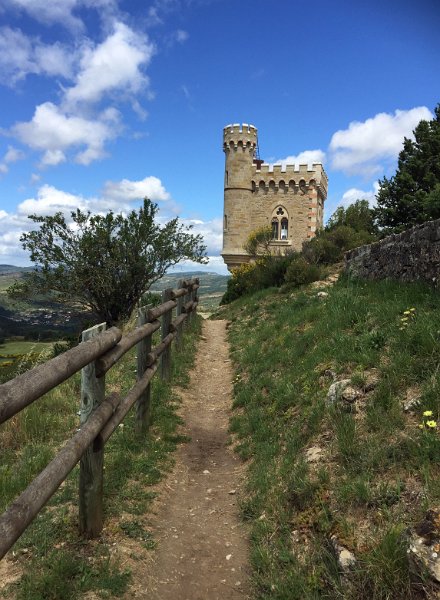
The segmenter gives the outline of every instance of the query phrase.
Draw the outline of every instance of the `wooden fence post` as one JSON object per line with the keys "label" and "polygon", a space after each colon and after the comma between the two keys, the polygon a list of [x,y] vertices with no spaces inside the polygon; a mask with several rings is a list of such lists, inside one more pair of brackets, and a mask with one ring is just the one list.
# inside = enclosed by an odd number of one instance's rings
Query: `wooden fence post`
{"label": "wooden fence post", "polygon": [[[104,448],[100,434],[81,456],[79,482],[79,525],[80,531],[86,538],[94,538],[101,532],[103,524],[103,510],[102,506],[103,486],[103,472]],[[81,397],[80,420],[81,424],[85,423],[92,412],[105,399],[105,377],[96,378],[95,361],[83,368],[81,374]],[[102,323],[82,332],[82,341],[84,342],[98,335],[106,329],[106,323]]]}
{"label": "wooden fence post", "polygon": [[[193,289],[192,294],[192,300],[195,301],[198,295],[198,289]],[[193,312],[193,318],[195,318],[196,312],[197,309],[195,307],[192,312]],[[199,282],[199,278],[197,278],[196,277],[195,282],[198,286]]]}
{"label": "wooden fence post", "polygon": [[[171,345],[170,343],[164,351],[161,356],[161,376],[163,380],[169,380],[171,375]],[[162,341],[170,332],[170,328],[172,321],[173,316],[172,314],[172,310],[170,310],[166,313],[162,315]],[[172,299],[172,289],[167,289],[162,292],[162,304]]]}
{"label": "wooden fence post", "polygon": [[[185,298],[185,303],[186,303],[192,300],[192,286],[188,287],[187,288],[187,293],[184,298]],[[189,327],[193,319],[192,310],[190,310],[190,312],[188,314],[187,320]]]}
{"label": "wooden fence post", "polygon": [[[137,433],[142,434],[148,431],[150,423],[151,386],[149,383],[147,387],[136,403],[136,423],[135,428]],[[141,379],[147,368],[147,355],[151,352],[152,344],[152,333],[140,341],[137,345],[137,381]],[[138,325],[139,327],[148,322],[147,315],[147,310],[153,306],[147,306],[139,307],[138,314]]]}
{"label": "wooden fence post", "polygon": [[[184,323],[182,323],[177,327],[176,338],[176,347],[180,350],[182,349],[183,341],[183,331]],[[184,302],[184,297],[182,296],[177,298],[176,317],[179,317],[182,313],[182,309]],[[184,280],[180,279],[177,285],[178,289],[184,288]]]}

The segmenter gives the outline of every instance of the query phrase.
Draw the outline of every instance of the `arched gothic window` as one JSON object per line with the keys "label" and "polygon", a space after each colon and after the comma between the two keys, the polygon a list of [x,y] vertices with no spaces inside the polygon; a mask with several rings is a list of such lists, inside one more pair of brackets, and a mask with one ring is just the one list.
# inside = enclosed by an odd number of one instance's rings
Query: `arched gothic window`
{"label": "arched gothic window", "polygon": [[288,214],[285,208],[279,206],[275,208],[272,214],[271,227],[272,225],[272,237],[273,241],[278,240],[288,241]]}

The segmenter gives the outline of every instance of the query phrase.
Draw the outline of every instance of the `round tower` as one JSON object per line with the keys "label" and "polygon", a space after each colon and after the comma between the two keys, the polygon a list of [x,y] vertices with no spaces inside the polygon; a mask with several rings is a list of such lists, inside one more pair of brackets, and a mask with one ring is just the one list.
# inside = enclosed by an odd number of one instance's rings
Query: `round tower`
{"label": "round tower", "polygon": [[252,229],[251,214],[253,165],[257,143],[257,130],[253,125],[243,124],[233,124],[225,127],[223,131],[223,148],[225,155],[224,202],[223,247],[222,256],[229,269],[249,260],[243,248],[244,244]]}

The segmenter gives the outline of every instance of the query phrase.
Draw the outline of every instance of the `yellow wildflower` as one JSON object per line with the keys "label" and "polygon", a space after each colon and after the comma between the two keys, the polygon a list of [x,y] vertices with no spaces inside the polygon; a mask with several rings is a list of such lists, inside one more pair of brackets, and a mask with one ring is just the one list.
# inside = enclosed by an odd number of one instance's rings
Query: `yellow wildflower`
{"label": "yellow wildflower", "polygon": [[411,313],[411,311],[409,310],[407,310],[402,313],[405,315],[410,315]]}
{"label": "yellow wildflower", "polygon": [[423,416],[426,417],[432,416],[433,414],[434,413],[430,410],[427,410],[423,412]]}
{"label": "yellow wildflower", "polygon": [[412,312],[415,312],[416,310],[416,308],[410,308],[411,313]]}
{"label": "yellow wildflower", "polygon": [[437,422],[432,420],[426,422],[426,425],[431,428],[436,428],[437,426]]}

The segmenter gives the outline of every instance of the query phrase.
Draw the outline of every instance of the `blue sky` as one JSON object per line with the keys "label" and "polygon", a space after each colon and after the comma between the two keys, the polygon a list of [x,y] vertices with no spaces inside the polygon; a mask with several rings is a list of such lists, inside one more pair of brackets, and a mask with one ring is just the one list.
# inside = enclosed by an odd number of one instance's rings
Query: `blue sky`
{"label": "blue sky", "polygon": [[29,213],[48,214],[76,209],[127,211],[137,207],[145,194],[158,203],[162,220],[177,215],[205,236],[211,261],[206,269],[227,272],[219,256],[222,234],[223,177],[222,128],[229,123],[252,123],[258,128],[261,157],[270,162],[322,161],[329,176],[329,194],[326,204],[326,219],[341,202],[344,206],[362,196],[373,202],[378,179],[393,174],[404,136],[409,136],[421,118],[429,119],[440,98],[440,5],[438,0],[316,0],[312,3],[289,0],[27,0],[1,0],[0,13],[0,263],[30,264],[19,242],[21,232],[30,228]]}

